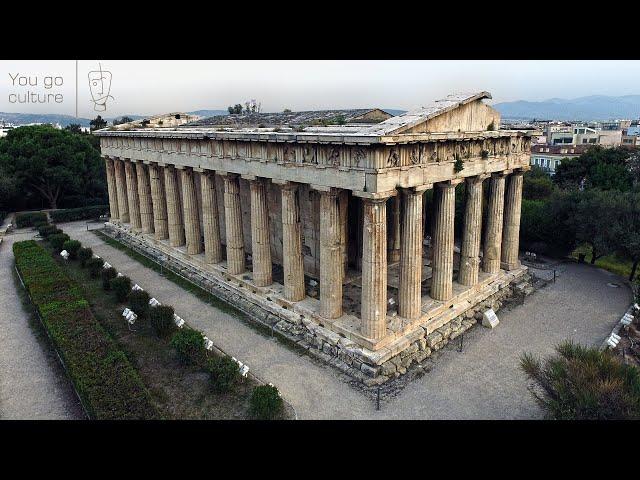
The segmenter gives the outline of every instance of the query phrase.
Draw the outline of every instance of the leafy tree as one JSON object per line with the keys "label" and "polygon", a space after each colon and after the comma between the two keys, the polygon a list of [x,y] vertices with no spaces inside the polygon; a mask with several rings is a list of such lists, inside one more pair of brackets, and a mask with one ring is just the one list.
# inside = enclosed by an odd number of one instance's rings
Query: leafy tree
{"label": "leafy tree", "polygon": [[604,148],[600,146],[594,146],[577,158],[565,158],[557,168],[554,177],[554,182],[563,188],[574,188],[580,186],[584,179],[587,188],[598,188],[602,190],[614,190],[627,191],[631,189],[633,182],[633,177],[630,167],[630,161],[634,151],[627,148]]}
{"label": "leafy tree", "polygon": [[241,104],[237,104],[234,106],[229,106],[228,108],[229,114],[241,114],[243,109]]}
{"label": "leafy tree", "polygon": [[77,133],[79,134],[83,133],[82,128],[80,124],[70,124],[65,127],[65,130],[67,130],[73,133]]}
{"label": "leafy tree", "polygon": [[112,124],[114,126],[118,125],[132,122],[133,120],[131,117],[127,116],[121,116],[123,117],[113,119]]}
{"label": "leafy tree", "polygon": [[65,195],[77,195],[83,197],[104,197],[106,179],[99,151],[88,141],[89,136],[74,134],[67,130],[60,130],[45,125],[21,127],[11,130],[0,144],[0,171],[13,180],[0,180],[0,197],[4,196],[3,201],[10,200],[17,190],[21,194],[31,193],[44,199],[52,209],[57,208],[59,200]]}
{"label": "leafy tree", "polygon": [[92,131],[101,129],[106,127],[108,123],[99,114],[96,118],[90,121],[90,130]]}
{"label": "leafy tree", "polygon": [[554,184],[549,175],[541,168],[535,165],[530,171],[526,172],[523,178],[523,198],[531,200],[541,200],[549,198],[553,192],[554,188]]}
{"label": "leafy tree", "polygon": [[614,191],[587,190],[578,194],[576,199],[575,208],[567,222],[574,228],[577,243],[585,243],[591,246],[592,250],[591,264],[594,264],[597,259],[616,250],[623,232],[621,219],[623,206],[622,196]]}
{"label": "leafy tree", "polygon": [[629,281],[633,281],[636,275],[638,267],[640,263],[640,192],[631,192],[624,195],[618,206],[621,210],[619,217],[620,229],[621,234],[618,240],[618,252],[629,259],[633,262],[629,278]]}

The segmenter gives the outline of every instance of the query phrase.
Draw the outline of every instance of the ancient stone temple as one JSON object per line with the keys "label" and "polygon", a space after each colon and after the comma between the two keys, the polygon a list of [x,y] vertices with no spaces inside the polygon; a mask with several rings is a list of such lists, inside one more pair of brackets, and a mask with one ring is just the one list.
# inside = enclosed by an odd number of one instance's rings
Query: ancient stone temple
{"label": "ancient stone temple", "polygon": [[[201,274],[233,303],[242,304],[251,315],[266,321],[343,370],[378,382],[405,372],[408,366],[425,358],[440,344],[438,331],[469,327],[475,314],[490,299],[518,283],[526,270],[518,261],[522,175],[529,165],[530,132],[500,129],[499,113],[482,102],[489,94],[454,95],[396,117],[379,109],[234,115],[202,119],[167,128],[139,125],[97,131],[106,165],[111,214],[107,228],[145,245],[149,252],[169,258]],[[464,201],[456,219],[456,196],[464,194]]]}

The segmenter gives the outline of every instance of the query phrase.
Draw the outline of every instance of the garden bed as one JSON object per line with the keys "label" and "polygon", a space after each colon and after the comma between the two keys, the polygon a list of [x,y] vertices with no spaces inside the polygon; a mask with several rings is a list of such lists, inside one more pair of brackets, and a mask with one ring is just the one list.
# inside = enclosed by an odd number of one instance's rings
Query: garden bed
{"label": "garden bed", "polygon": [[[123,309],[129,306],[127,300],[123,303],[118,302],[113,292],[104,292],[100,278],[90,278],[86,269],[82,269],[79,262],[64,260],[56,255],[56,261],[70,277],[81,283],[83,292],[95,317],[111,335],[138,371],[144,383],[150,391],[153,403],[164,418],[175,419],[248,419],[253,418],[249,411],[252,392],[259,383],[250,377],[243,379],[229,391],[224,393],[217,393],[212,390],[209,373],[200,365],[185,365],[171,344],[170,338],[159,338],[152,328],[148,319],[137,319],[131,332],[122,314]],[[291,407],[285,403],[285,409],[280,418],[287,419],[295,417]]]}
{"label": "garden bed", "polygon": [[135,369],[113,340],[96,320],[79,284],[69,277],[51,257],[50,252],[32,240],[15,243],[13,247],[17,270],[42,321],[55,347],[59,354],[89,417],[93,419],[150,419],[159,418],[158,412],[152,403],[148,392]]}

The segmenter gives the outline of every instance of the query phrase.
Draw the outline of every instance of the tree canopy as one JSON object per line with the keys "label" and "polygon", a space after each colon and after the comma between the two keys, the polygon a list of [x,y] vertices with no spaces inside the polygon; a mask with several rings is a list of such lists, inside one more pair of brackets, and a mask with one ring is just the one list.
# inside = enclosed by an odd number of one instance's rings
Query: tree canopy
{"label": "tree canopy", "polygon": [[598,188],[604,190],[612,190],[629,191],[633,185],[633,175],[629,164],[635,151],[625,148],[604,148],[600,146],[594,146],[578,157],[574,158],[565,158],[556,169],[553,179],[556,184],[562,188],[577,188],[584,184],[587,188]]}
{"label": "tree canopy", "polygon": [[105,175],[99,151],[90,136],[73,133],[68,130],[60,130],[47,125],[21,127],[12,130],[0,142],[0,173],[3,180],[0,184],[0,200],[7,206],[13,208],[24,208],[24,195],[43,198],[50,208],[57,208],[60,200],[64,197],[78,197],[84,199],[98,198],[105,199]]}

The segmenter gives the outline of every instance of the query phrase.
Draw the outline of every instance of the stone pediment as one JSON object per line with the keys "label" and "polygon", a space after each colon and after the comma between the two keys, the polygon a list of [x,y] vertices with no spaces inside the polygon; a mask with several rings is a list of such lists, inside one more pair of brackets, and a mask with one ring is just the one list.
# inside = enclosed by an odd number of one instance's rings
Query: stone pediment
{"label": "stone pediment", "polygon": [[473,132],[499,129],[500,114],[495,110],[481,101],[486,98],[492,98],[489,92],[483,91],[475,94],[452,94],[443,99],[435,101],[428,106],[422,107],[388,119],[366,129],[362,133],[378,135],[388,135],[411,134],[442,132]]}

